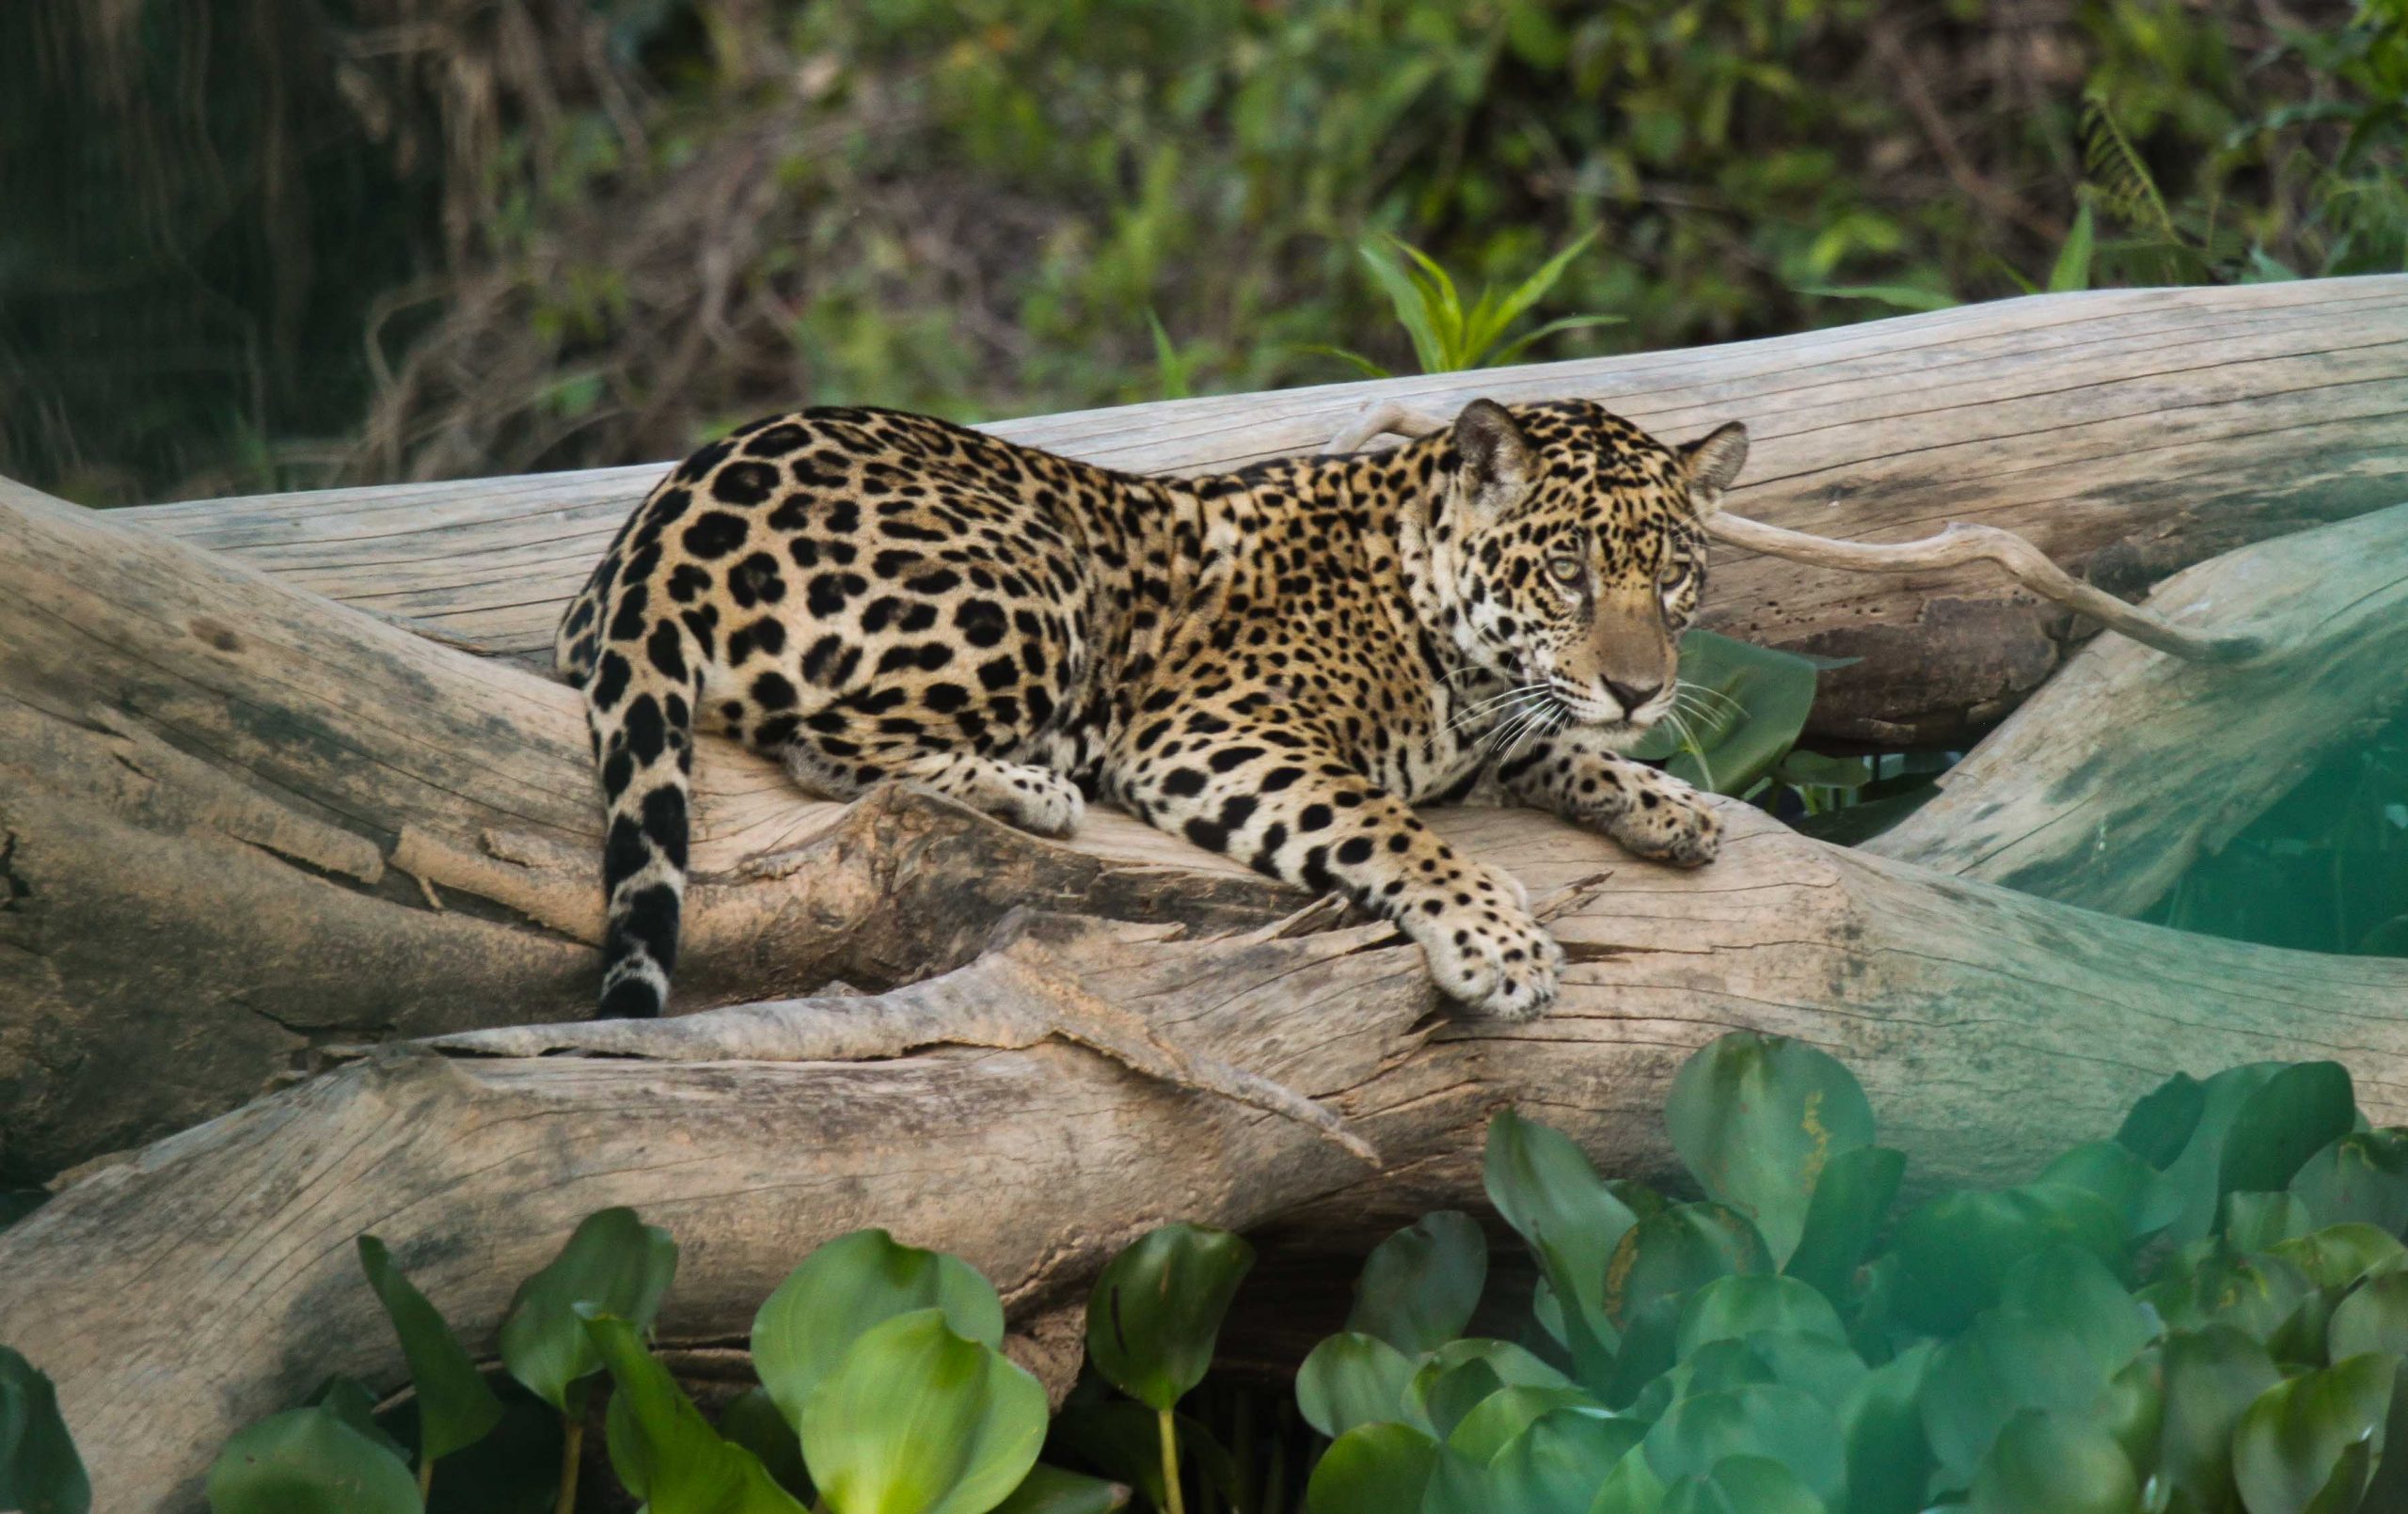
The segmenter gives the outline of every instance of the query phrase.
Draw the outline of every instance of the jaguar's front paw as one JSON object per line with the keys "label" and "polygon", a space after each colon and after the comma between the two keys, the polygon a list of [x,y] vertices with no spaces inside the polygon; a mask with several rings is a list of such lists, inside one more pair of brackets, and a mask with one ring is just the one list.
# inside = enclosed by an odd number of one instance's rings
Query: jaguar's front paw
{"label": "jaguar's front paw", "polygon": [[1712,861],[1719,852],[1720,823],[1718,813],[1704,796],[1685,781],[1654,769],[1640,768],[1633,777],[1633,789],[1627,808],[1607,828],[1613,840],[1639,857],[1693,868]]}
{"label": "jaguar's front paw", "polygon": [[1450,897],[1445,911],[1409,916],[1408,931],[1421,943],[1438,987],[1476,1014],[1511,1021],[1527,1021],[1543,1014],[1557,995],[1564,955],[1560,946],[1519,900],[1520,886],[1498,869],[1486,887],[1473,891],[1467,904]]}

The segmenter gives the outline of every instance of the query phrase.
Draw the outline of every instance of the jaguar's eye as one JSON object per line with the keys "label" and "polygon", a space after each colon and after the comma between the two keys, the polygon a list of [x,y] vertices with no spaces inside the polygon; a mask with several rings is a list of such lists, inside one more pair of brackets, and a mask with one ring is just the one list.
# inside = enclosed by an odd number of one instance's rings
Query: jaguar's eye
{"label": "jaguar's eye", "polygon": [[1584,564],[1579,558],[1568,556],[1559,556],[1548,559],[1545,565],[1550,576],[1559,582],[1568,585],[1576,584],[1583,577]]}

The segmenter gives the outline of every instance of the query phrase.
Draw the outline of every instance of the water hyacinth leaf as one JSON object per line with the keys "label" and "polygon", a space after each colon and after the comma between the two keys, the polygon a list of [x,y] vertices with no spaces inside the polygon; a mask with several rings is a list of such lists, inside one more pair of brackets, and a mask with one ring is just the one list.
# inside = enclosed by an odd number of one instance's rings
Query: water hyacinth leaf
{"label": "water hyacinth leaf", "polygon": [[802,1506],[778,1484],[752,1453],[723,1439],[646,1348],[635,1327],[587,1306],[578,1312],[614,1385],[607,1418],[609,1454],[618,1478],[656,1514],[801,1514]]}
{"label": "water hyacinth leaf", "polygon": [[576,1306],[583,1303],[642,1330],[650,1326],[674,1276],[678,1249],[666,1230],[643,1224],[632,1208],[616,1207],[597,1212],[582,1221],[554,1260],[519,1285],[499,1335],[499,1353],[512,1377],[563,1413],[582,1412],[584,1381],[603,1366]]}
{"label": "water hyacinth leaf", "polygon": [[2067,1329],[2084,1342],[2102,1374],[2114,1374],[2133,1359],[2158,1333],[2158,1323],[2132,1299],[2117,1277],[2094,1254],[2076,1246],[2051,1246],[2027,1255],[2008,1275],[2002,1292],[2001,1308]]}
{"label": "water hyacinth leaf", "polygon": [[892,1317],[930,1308],[941,1309],[954,1333],[993,1348],[1002,1345],[1005,1324],[1003,1309],[991,1285],[959,1257],[899,1244],[883,1229],[866,1229],[841,1236],[818,1247],[784,1280],[756,1312],[751,1336],[753,1364],[763,1384],[791,1425],[798,1422],[808,1399],[862,1333]]}
{"label": "water hyacinth leaf", "polygon": [[2327,1348],[2333,1361],[2371,1353],[2386,1353],[2408,1358],[2408,1272],[2393,1272],[2366,1279],[2342,1299],[2333,1311],[2327,1328]]}
{"label": "water hyacinth leaf", "polygon": [[1624,1235],[1607,1264],[1604,1303],[1607,1317],[1618,1330],[1627,1331],[1638,1312],[1659,1301],[1677,1302],[1719,1276],[1772,1271],[1771,1258],[1761,1237],[1748,1218],[1717,1203],[1676,1205],[1637,1225]]}
{"label": "water hyacinth leaf", "polygon": [[1241,1281],[1253,1265],[1254,1249],[1239,1236],[1224,1231],[1176,1223],[1151,1231],[1107,1264],[1088,1301],[1086,1338],[1089,1362],[1117,1387],[1159,1411],[1169,1410],[1202,1379],[1210,1366],[1223,1318]]}
{"label": "water hyacinth leaf", "polygon": [[1642,1440],[1642,1453],[1655,1474],[1669,1485],[1683,1477],[1710,1475],[1724,1459],[1734,1457],[1762,1457],[1782,1464],[1819,1498],[1829,1503],[1844,1495],[1846,1471],[1841,1431],[1830,1409],[1799,1391],[1779,1385],[1761,1384],[1689,1396],[1673,1403]]}
{"label": "water hyacinth leaf", "polygon": [[1018,1488],[997,1506],[993,1514],[1110,1514],[1127,1505],[1132,1491],[1127,1485],[1084,1475],[1041,1463],[1033,1467]]}
{"label": "water hyacinth leaf", "polygon": [[1907,1159],[1904,1152],[1881,1146],[1863,1146],[1835,1154],[1825,1166],[1809,1203],[1799,1239],[1782,1270],[1836,1301],[1846,1297],[1853,1276],[1886,1222],[1902,1180]]}
{"label": "water hyacinth leaf", "polygon": [[1839,1153],[1871,1145],[1875,1129],[1874,1113],[1859,1083],[1837,1059],[1798,1040],[1743,1032],[1727,1033],[1691,1056],[1677,1073],[1667,1104],[1667,1121],[1676,1151],[1711,1197],[1752,1220],[1776,1266],[1787,1260],[1799,1244],[1814,1191],[1829,1161]]}
{"label": "water hyacinth leaf", "polygon": [[1683,1358],[1712,1341],[1745,1338],[1758,1332],[1791,1331],[1818,1335],[1845,1345],[1846,1333],[1830,1302],[1814,1287],[1796,1279],[1767,1273],[1721,1277],[1697,1290],[1685,1303],[1679,1321],[1675,1348]]}
{"label": "water hyacinth leaf", "polygon": [[956,1334],[939,1308],[891,1317],[859,1337],[804,1409],[799,1428],[807,1466],[826,1506],[835,1514],[985,1514],[1019,1486],[1034,1465],[1046,1434],[1050,1408],[1041,1384],[992,1348]]}
{"label": "water hyacinth leaf", "polygon": [[755,1386],[736,1396],[721,1410],[717,1429],[724,1439],[752,1454],[781,1487],[800,1500],[807,1501],[811,1489],[797,1432],[768,1391]]}
{"label": "water hyacinth leaf", "polygon": [[1552,1412],[1581,1407],[1601,1408],[1577,1389],[1555,1388],[1504,1387],[1487,1396],[1458,1419],[1445,1442],[1452,1449],[1483,1467],[1525,1431],[1529,1425]]}
{"label": "water hyacinth leaf", "polygon": [[1440,1449],[1433,1438],[1403,1425],[1386,1424],[1360,1427],[1337,1439],[1316,1465],[1307,1487],[1309,1514],[1402,1514],[1419,1509]]}
{"label": "water hyacinth leaf", "polygon": [[2268,1249],[2281,1242],[2306,1235],[2314,1228],[2313,1217],[2305,1204],[2287,1192],[2232,1191],[2226,1196],[2223,1234],[2231,1249],[2246,1252]]}
{"label": "water hyacinth leaf", "polygon": [[[2324,1370],[2310,1372],[2271,1387],[2244,1411],[2233,1430],[2231,1462],[2236,1483],[2251,1514],[2304,1514],[2321,1499],[2345,1452],[2354,1443],[2370,1440],[2385,1425],[2400,1361],[2384,1354],[2349,1358]],[[2355,1507],[2353,1490],[2342,1508]]]}
{"label": "water hyacinth leaf", "polygon": [[289,1411],[248,1427],[230,1439],[207,1475],[206,1493],[213,1514],[420,1514],[422,1506],[413,1475],[401,1459],[354,1428],[331,1410],[321,1407]]}
{"label": "water hyacinth leaf", "polygon": [[1489,1267],[1486,1241],[1477,1223],[1460,1211],[1436,1211],[1389,1237],[1371,1252],[1358,1278],[1347,1330],[1379,1337],[1410,1356],[1428,1351],[1462,1334],[1479,1302]]}
{"label": "water hyacinth leaf", "polygon": [[2267,1342],[2316,1289],[2316,1285],[2298,1266],[2269,1253],[2240,1256],[2221,1252],[2201,1261],[2188,1276],[2150,1286],[2138,1295],[2173,1330],[2194,1330],[2212,1323],[2230,1325],[2259,1340]]}
{"label": "water hyacinth leaf", "polygon": [[2136,1243],[2159,1232],[2173,1222],[2181,1210],[2178,1193],[2157,1170],[2120,1142],[2105,1141],[2076,1146],[2050,1163],[2036,1181],[2082,1188],[2094,1193],[2122,1219],[2128,1240]]}
{"label": "water hyacinth leaf", "polygon": [[1490,1489],[1485,1467],[1450,1446],[1441,1443],[1424,1488],[1419,1514],[1492,1514],[1497,1505]]}
{"label": "water hyacinth leaf", "polygon": [[1418,1376],[1410,1390],[1411,1420],[1426,1425],[1443,1442],[1450,1438],[1461,1422],[1481,1403],[1507,1387],[1497,1371],[1485,1360],[1472,1359],[1443,1370],[1428,1370]]}
{"label": "water hyacinth leaf", "polygon": [[1608,1189],[1584,1153],[1564,1135],[1507,1110],[1492,1119],[1486,1138],[1483,1172],[1485,1191],[1505,1221],[1529,1242],[1545,1265],[1549,1249],[1568,1276],[1552,1279],[1560,1295],[1569,1286],[1593,1307],[1601,1301],[1607,1259],[1638,1221],[1632,1211]]}
{"label": "water hyacinth leaf", "polygon": [[2396,1372],[2385,1425],[2375,1443],[2381,1448],[2358,1506],[2361,1514],[2379,1514],[2384,1510],[2408,1509],[2408,1364],[2403,1364]]}
{"label": "water hyacinth leaf", "polygon": [[2265,1254],[2295,1266],[2319,1287],[2340,1287],[2370,1273],[2396,1270],[2408,1261],[2408,1249],[2397,1237],[2364,1222],[2347,1222],[2266,1246]]}
{"label": "water hyacinth leaf", "polygon": [[30,1514],[87,1514],[91,1506],[89,1479],[56,1404],[55,1384],[18,1352],[0,1346],[0,1507],[24,1510]]}
{"label": "water hyacinth leaf", "polygon": [[1826,1514],[1827,1504],[1809,1490],[1790,1470],[1777,1461],[1756,1457],[1732,1457],[1718,1464],[1710,1474],[1686,1477],[1668,1487],[1661,1504],[1662,1514]]}
{"label": "water hyacinth leaf", "polygon": [[2109,1434],[2070,1415],[2025,1409],[2008,1422],[1984,1458],[1973,1481],[1966,1514],[2131,1514],[2138,1507],[2139,1483],[2130,1459]]}
{"label": "water hyacinth leaf", "polygon": [[1571,1408],[1558,1410],[1534,1420],[1488,1462],[1489,1483],[1500,1508],[1533,1510],[1585,1509],[1619,1463],[1641,1442],[1649,1425],[1633,1418]]}
{"label": "water hyacinth leaf", "polygon": [[1691,1396],[1753,1384],[1768,1384],[1781,1380],[1772,1364],[1757,1351],[1752,1341],[1726,1340],[1709,1343],[1648,1380],[1624,1411],[1650,1422],[1660,1419],[1672,1403]]}
{"label": "water hyacinth leaf", "polygon": [[[551,1514],[556,1506],[557,1482],[565,1431],[562,1417],[546,1403],[514,1383],[502,1390],[504,1416],[495,1428],[474,1444],[436,1463],[427,1506],[439,1514]],[[396,1428],[406,1434],[412,1430],[404,1408],[395,1415]]]}
{"label": "water hyacinth leaf", "polygon": [[1701,630],[1689,630],[1680,639],[1679,668],[1682,684],[1706,691],[1685,719],[1686,733],[1675,733],[1669,721],[1658,725],[1629,750],[1636,758],[1667,759],[1665,770],[1701,788],[1726,795],[1741,794],[1766,774],[1793,748],[1815,696],[1818,670],[1814,660]]}
{"label": "water hyacinth leaf", "polygon": [[1322,1434],[1335,1440],[1361,1425],[1403,1420],[1407,1415],[1406,1396],[1419,1364],[1383,1339],[1358,1333],[1346,1333],[1325,1338],[1316,1346],[1298,1371],[1295,1388],[1297,1402],[1305,1420]]}
{"label": "water hyacinth leaf", "polygon": [[2219,1161],[2219,1185],[2224,1193],[2284,1190],[2311,1157],[2352,1130],[2358,1115],[2348,1068],[2330,1061],[2295,1064],[2285,1067],[2248,1096],[2235,1115]]}
{"label": "water hyacinth leaf", "polygon": [[437,1460],[478,1442],[500,1421],[503,1408],[440,1313],[393,1263],[387,1248],[376,1236],[361,1235],[356,1242],[361,1266],[391,1321],[408,1365],[418,1411],[420,1458]]}
{"label": "water hyacinth leaf", "polygon": [[2284,1070],[2284,1063],[2262,1063],[2239,1065],[2215,1074],[2199,1085],[2199,1109],[2187,1139],[2178,1156],[2162,1167],[2165,1179],[2179,1207],[2164,1235],[2171,1243],[2180,1246],[2211,1234],[2216,1227],[2222,1196],[2223,1156],[2228,1133],[2249,1097]]}
{"label": "water hyacinth leaf", "polygon": [[[400,1459],[406,1461],[411,1454],[406,1445],[378,1424],[375,1411],[376,1397],[365,1385],[347,1376],[336,1375],[326,1379],[306,1402],[306,1407],[324,1407]],[[415,1405],[404,1405],[396,1417],[411,1421],[414,1429]]]}
{"label": "water hyacinth leaf", "polygon": [[2036,1408],[2077,1417],[2087,1412],[2107,1387],[2114,1369],[2100,1366],[2099,1352],[2074,1329],[2017,1313],[1996,1310],[1985,1313],[1966,1333],[1941,1347],[1925,1380],[1921,1402],[1925,1433],[1939,1464],[1959,1481],[1970,1481],[1998,1436],[2020,1411]]}
{"label": "water hyacinth leaf", "polygon": [[2290,1191],[2305,1202],[2320,1224],[2361,1222],[2395,1235],[2408,1232],[2408,1131],[2386,1128],[2346,1134],[2308,1159],[2290,1182]]}
{"label": "water hyacinth leaf", "polygon": [[1899,1319],[1915,1329],[1941,1335],[1954,1334],[2000,1298],[2007,1276],[2023,1258],[2055,1244],[2074,1244],[2105,1261],[2119,1263],[2126,1248],[2124,1222],[2099,1197],[2086,1190],[2062,1184],[2038,1183],[1995,1191],[1959,1191],[1940,1195],[1910,1211],[1898,1224],[1893,1250],[1900,1263],[1894,1301]]}
{"label": "water hyacinth leaf", "polygon": [[[1480,1338],[1452,1341],[1433,1354],[1418,1366],[1406,1393],[1407,1418],[1430,1426],[1441,1435],[1487,1394],[1507,1386],[1560,1389],[1576,1387],[1570,1379],[1529,1351],[1509,1342]],[[1450,1408],[1454,1411],[1440,1430],[1436,1414]]]}
{"label": "water hyacinth leaf", "polygon": [[2177,1073],[2137,1102],[2120,1127],[2114,1141],[2160,1172],[2169,1168],[2188,1146],[2206,1108],[2206,1085],[2186,1074]]}
{"label": "water hyacinth leaf", "polygon": [[1866,1374],[1853,1391],[1839,1400],[1838,1411],[1850,1477],[1844,1506],[1854,1514],[1914,1514],[1925,1506],[1924,1491],[1936,1462],[1930,1451],[1919,1404],[1925,1380],[1938,1350],[1938,1343],[1925,1340]]}
{"label": "water hyacinth leaf", "polygon": [[1858,1388],[1870,1370],[1846,1342],[1825,1334],[1793,1331],[1771,1331],[1753,1333],[1741,1344],[1767,1366],[1773,1381],[1798,1389],[1827,1404],[1841,1404]]}
{"label": "water hyacinth leaf", "polygon": [[2203,1330],[2171,1335],[2163,1349],[2164,1408],[2161,1442],[2162,1469],[2173,1484],[2202,1508],[2226,1508],[2238,1499],[2231,1470],[2231,1436],[2244,1411],[2282,1380],[2280,1370],[2260,1342],[2227,1325],[2212,1325]]}
{"label": "water hyacinth leaf", "polygon": [[1666,1481],[1653,1470],[1642,1448],[1622,1458],[1590,1506],[1589,1514],[1660,1514],[1666,1490]]}

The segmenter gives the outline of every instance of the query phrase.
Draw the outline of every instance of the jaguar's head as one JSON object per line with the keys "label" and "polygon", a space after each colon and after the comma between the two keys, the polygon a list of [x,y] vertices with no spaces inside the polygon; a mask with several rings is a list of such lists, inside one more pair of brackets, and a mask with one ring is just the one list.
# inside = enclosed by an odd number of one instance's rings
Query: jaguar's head
{"label": "jaguar's head", "polygon": [[1506,408],[1483,398],[1461,411],[1441,465],[1453,466],[1434,527],[1434,560],[1450,578],[1449,615],[1456,645],[1471,660],[1557,708],[1571,720],[1634,740],[1674,703],[1678,636],[1697,610],[1706,568],[1703,523],[1741,468],[1749,448],[1744,426],[1731,422],[1685,446],[1668,447],[1591,401],[1568,401]]}

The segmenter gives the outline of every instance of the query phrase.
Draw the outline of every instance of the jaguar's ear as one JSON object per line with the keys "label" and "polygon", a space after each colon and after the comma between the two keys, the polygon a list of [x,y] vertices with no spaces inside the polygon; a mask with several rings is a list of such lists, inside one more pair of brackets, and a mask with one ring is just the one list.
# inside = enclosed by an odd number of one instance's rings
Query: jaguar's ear
{"label": "jaguar's ear", "polygon": [[1749,441],[1745,426],[1735,421],[1723,424],[1698,440],[1683,445],[1678,450],[1690,483],[1693,500],[1700,515],[1710,513],[1719,506],[1721,494],[1734,482],[1748,456]]}
{"label": "jaguar's ear", "polygon": [[1510,413],[1490,399],[1472,400],[1460,413],[1453,426],[1453,438],[1460,460],[1458,478],[1464,498],[1476,513],[1493,519],[1519,499],[1529,484],[1533,468],[1530,447]]}

